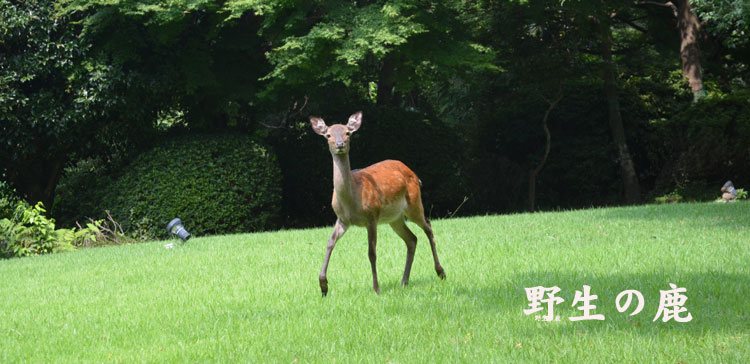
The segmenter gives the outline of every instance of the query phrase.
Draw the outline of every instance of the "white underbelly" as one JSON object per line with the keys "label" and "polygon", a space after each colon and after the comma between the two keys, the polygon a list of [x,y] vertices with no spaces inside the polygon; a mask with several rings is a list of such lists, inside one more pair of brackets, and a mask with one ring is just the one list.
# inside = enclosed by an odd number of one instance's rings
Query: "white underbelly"
{"label": "white underbelly", "polygon": [[402,219],[407,206],[407,203],[405,198],[400,199],[400,200],[389,205],[383,206],[380,213],[378,224],[384,224],[392,222],[398,219]]}

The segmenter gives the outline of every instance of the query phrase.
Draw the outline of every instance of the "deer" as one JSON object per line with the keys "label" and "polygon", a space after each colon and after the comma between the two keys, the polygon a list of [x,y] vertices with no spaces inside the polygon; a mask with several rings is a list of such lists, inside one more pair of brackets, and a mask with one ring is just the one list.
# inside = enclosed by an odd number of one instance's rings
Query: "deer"
{"label": "deer", "polygon": [[346,125],[336,124],[329,126],[320,117],[310,117],[310,122],[314,132],[326,138],[333,162],[333,191],[331,204],[337,218],[331,235],[327,243],[324,261],[319,276],[319,282],[322,296],[326,297],[328,290],[327,270],[332,252],[337,242],[344,234],[350,226],[366,227],[368,240],[368,255],[372,270],[373,288],[376,294],[380,294],[376,264],[377,225],[387,223],[405,243],[407,248],[406,263],[401,284],[407,286],[417,244],[417,238],[406,225],[405,217],[409,219],[423,230],[429,241],[433,256],[435,271],[442,280],[446,278],[445,272],[438,259],[433,231],[429,220],[425,217],[421,194],[421,182],[415,173],[402,162],[395,160],[385,160],[362,169],[351,171],[349,153],[352,134],[358,130],[362,123],[362,112],[356,112],[350,116]]}

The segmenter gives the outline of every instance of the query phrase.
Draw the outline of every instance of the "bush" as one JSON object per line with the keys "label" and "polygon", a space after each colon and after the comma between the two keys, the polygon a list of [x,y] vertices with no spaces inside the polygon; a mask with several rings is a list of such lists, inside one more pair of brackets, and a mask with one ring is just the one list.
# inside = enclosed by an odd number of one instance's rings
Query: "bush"
{"label": "bush", "polygon": [[97,157],[78,161],[73,165],[65,169],[64,173],[56,188],[55,199],[51,212],[62,226],[74,226],[78,223],[88,221],[91,216],[100,219],[104,219],[104,212],[102,208],[108,188],[115,183],[114,173],[122,170],[122,163],[114,163]]}
{"label": "bush", "polygon": [[11,219],[6,218],[0,219],[0,257],[20,257],[72,250],[77,246],[85,244],[89,241],[94,240],[99,232],[98,223],[95,222],[88,224],[86,228],[55,229],[55,220],[44,216],[45,210],[41,201],[32,207],[23,201],[19,201]]}
{"label": "bush", "polygon": [[16,191],[6,182],[2,179],[0,179],[0,219],[10,219],[13,215],[16,206],[21,200]]}
{"label": "bush", "polygon": [[109,210],[114,220],[120,222],[125,231],[144,239],[166,237],[165,225],[174,217],[179,217],[185,222],[185,226],[193,235],[247,232],[275,228],[280,206],[280,172],[274,156],[266,149],[253,141],[249,136],[219,135],[175,137],[160,143],[151,150],[141,154],[125,167],[107,186],[98,186],[105,189],[98,213]]}
{"label": "bush", "polygon": [[732,180],[740,187],[750,183],[750,171],[747,167],[750,163],[750,90],[723,96],[717,96],[705,99],[685,110],[658,127],[661,142],[668,146],[663,171],[658,181],[657,192],[677,190],[687,199],[712,200],[720,194],[719,190],[725,181]]}

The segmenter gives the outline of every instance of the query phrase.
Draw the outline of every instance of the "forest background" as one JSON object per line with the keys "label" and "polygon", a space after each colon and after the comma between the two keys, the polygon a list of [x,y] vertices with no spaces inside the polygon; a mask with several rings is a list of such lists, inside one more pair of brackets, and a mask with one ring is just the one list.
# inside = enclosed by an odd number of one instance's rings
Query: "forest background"
{"label": "forest background", "polygon": [[31,206],[41,201],[60,226],[70,227],[110,215],[129,235],[143,239],[163,237],[166,222],[179,215],[197,235],[328,225],[335,219],[330,204],[332,165],[323,140],[309,130],[308,116],[321,116],[329,123],[342,123],[353,111],[364,111],[364,126],[354,137],[351,158],[355,169],[386,158],[403,160],[422,178],[426,212],[433,218],[455,216],[717,198],[721,185],[730,178],[739,188],[750,179],[750,3],[742,0],[610,1],[554,0],[436,1],[100,0],[0,0],[0,218],[11,218],[20,199]]}

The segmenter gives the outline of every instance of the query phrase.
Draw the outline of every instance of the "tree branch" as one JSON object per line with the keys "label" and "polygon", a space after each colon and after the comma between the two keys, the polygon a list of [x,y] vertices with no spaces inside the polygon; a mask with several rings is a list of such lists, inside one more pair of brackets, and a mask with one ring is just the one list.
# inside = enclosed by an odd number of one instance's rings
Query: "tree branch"
{"label": "tree branch", "polygon": [[677,7],[670,1],[668,1],[664,3],[653,1],[643,1],[636,3],[636,5],[641,6],[650,6],[667,7],[671,9],[674,17],[677,17]]}
{"label": "tree branch", "polygon": [[551,148],[551,133],[548,126],[548,119],[550,114],[563,97],[562,85],[562,81],[559,81],[556,95],[554,99],[550,99],[541,94],[537,95],[549,105],[543,116],[542,125],[546,137],[545,150],[543,156],[540,162],[536,167],[529,170],[529,211],[533,212],[535,210],[536,188],[536,177],[544,167],[549,156]]}
{"label": "tree branch", "polygon": [[[287,124],[290,119],[299,115],[306,107],[310,98],[306,95],[304,97],[304,101],[300,107],[299,102],[295,100],[292,105],[287,110],[282,113],[276,114],[272,114],[268,116],[263,120],[258,123],[267,128],[274,129],[278,129],[285,128]],[[273,119],[278,120],[274,123],[269,123],[264,120]]]}
{"label": "tree branch", "polygon": [[643,33],[647,33],[648,31],[647,29],[637,24],[632,20],[628,19],[625,19],[618,17],[618,20],[623,23],[628,25],[634,29]]}

